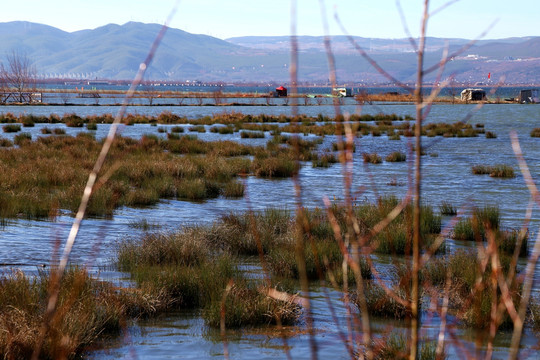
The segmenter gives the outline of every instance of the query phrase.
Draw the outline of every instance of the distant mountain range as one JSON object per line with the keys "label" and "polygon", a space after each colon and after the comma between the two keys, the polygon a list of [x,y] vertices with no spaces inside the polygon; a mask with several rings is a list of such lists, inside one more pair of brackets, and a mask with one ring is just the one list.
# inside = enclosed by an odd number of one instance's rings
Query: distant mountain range
{"label": "distant mountain range", "polygon": [[[156,24],[147,24],[131,22],[121,25],[111,24],[91,30],[85,30],[69,33],[50,26],[27,22],[0,23],[0,59],[14,50],[25,53],[31,60],[41,76],[51,78],[96,79],[107,79],[128,80],[133,78],[140,62],[144,59],[161,26]],[[289,82],[290,38],[286,36],[274,37],[240,37],[223,40],[203,35],[191,34],[181,30],[171,28],[167,32],[146,75],[147,79],[163,81],[246,82]],[[454,74],[457,81],[472,83],[488,81],[488,73],[495,83],[503,76],[506,83],[540,84],[540,37],[525,37],[479,41],[448,63],[442,79]],[[408,39],[382,39],[354,37],[354,41],[394,77],[405,82],[415,82],[416,56]],[[346,36],[332,36],[331,41],[332,51],[335,58],[339,83],[385,83],[389,81],[378,73],[359,53]],[[299,46],[299,81],[318,83],[329,81],[327,55],[322,37],[300,36],[298,40]],[[467,39],[451,39],[427,38],[426,66],[430,66],[439,62],[446,47],[451,54],[469,43]],[[432,72],[426,79],[433,81],[438,73]]]}

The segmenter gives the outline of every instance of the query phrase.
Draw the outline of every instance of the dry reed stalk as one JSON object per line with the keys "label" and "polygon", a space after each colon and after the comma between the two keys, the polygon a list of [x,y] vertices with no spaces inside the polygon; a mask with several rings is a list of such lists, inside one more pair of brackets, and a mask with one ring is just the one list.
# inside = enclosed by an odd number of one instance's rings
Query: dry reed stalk
{"label": "dry reed stalk", "polygon": [[[540,255],[540,232],[535,241],[532,253],[528,260],[524,275],[522,296],[518,310],[518,316],[514,321],[514,329],[511,341],[511,351],[508,359],[517,359],[518,357],[521,339],[527,310],[531,294],[535,269]],[[526,185],[531,196],[531,200],[540,206],[540,194],[531,174],[522,152],[518,137],[516,132],[513,130],[510,134],[512,148],[516,157]]]}

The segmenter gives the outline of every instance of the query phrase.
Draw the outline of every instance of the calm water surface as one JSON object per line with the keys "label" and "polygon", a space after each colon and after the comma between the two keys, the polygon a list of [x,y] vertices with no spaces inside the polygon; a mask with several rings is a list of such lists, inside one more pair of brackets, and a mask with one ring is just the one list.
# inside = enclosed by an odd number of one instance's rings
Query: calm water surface
{"label": "calm water surface", "polygon": [[[428,154],[423,157],[423,200],[436,207],[444,200],[467,209],[474,205],[498,205],[501,210],[503,226],[517,228],[522,225],[530,197],[511,148],[509,132],[515,129],[534,180],[540,179],[540,139],[530,137],[529,132],[540,125],[540,107],[533,105],[487,105],[475,113],[470,123],[483,123],[486,131],[497,133],[497,139],[473,138],[422,138]],[[293,209],[295,204],[292,180],[271,180],[249,177],[245,179],[247,190],[245,198],[236,200],[218,198],[199,203],[167,200],[149,208],[119,208],[112,219],[85,219],[71,261],[89,265],[103,277],[118,279],[121,275],[106,267],[114,256],[114,244],[124,237],[138,233],[130,224],[145,219],[149,222],[162,225],[162,229],[175,229],[183,225],[211,221],[231,210],[263,209],[270,206]],[[92,354],[94,358],[120,358],[131,352],[142,358],[198,358],[223,357],[224,349],[221,336],[206,328],[197,314],[189,313],[139,323],[131,327],[128,340],[115,344],[109,351]],[[9,264],[3,268],[17,267],[32,273],[39,264],[48,264],[56,240],[65,241],[73,219],[67,213],[52,221],[10,220],[0,231],[0,263]],[[411,166],[410,161],[403,163],[363,164],[362,152],[377,152],[383,157],[396,150],[410,153],[411,140],[403,137],[398,141],[390,141],[385,137],[364,136],[355,140],[357,149],[354,158],[354,190],[357,200],[372,200],[377,196],[391,194],[402,197],[407,193]],[[293,335],[285,346],[282,339],[268,334],[247,332],[228,334],[228,348],[231,358],[286,358],[284,349],[288,349],[293,358],[309,358],[310,347],[307,335]],[[347,313],[341,304],[338,293],[325,294],[322,289],[314,289],[316,327],[322,330],[317,336],[321,358],[348,358],[348,354],[335,328],[346,330]],[[323,197],[337,200],[343,198],[342,169],[339,164],[326,169],[313,169],[309,163],[301,168],[302,200],[305,206],[322,206]],[[292,114],[292,106],[278,106],[219,107],[213,106],[161,106],[157,107],[131,107],[128,112],[153,115],[166,111],[193,118],[234,111],[249,114]],[[67,107],[27,106],[3,106],[0,111],[5,113],[42,115],[76,113],[82,116],[117,112],[118,106],[71,106]],[[476,106],[442,104],[433,106],[427,122],[454,122],[462,119]],[[507,164],[515,167],[517,176],[513,179],[498,179],[471,174],[471,167],[477,164]],[[415,115],[414,106],[405,104],[381,104],[362,107],[362,113],[395,113],[399,115]],[[121,127],[121,135],[137,138],[150,132],[165,137],[149,124]],[[270,139],[241,139],[239,134],[222,135],[193,133],[205,140],[227,139],[261,145]],[[299,106],[298,112],[313,116],[321,114],[334,116],[334,107],[324,106]],[[530,238],[535,240],[540,223],[540,217],[535,206],[530,227]],[[62,124],[37,124],[32,128],[22,128],[36,139],[42,127],[66,127]],[[498,339],[497,355],[503,356],[510,334],[501,334]],[[332,298],[340,325],[336,326],[328,311],[327,296]],[[436,333],[438,329],[437,318],[423,325],[426,334]],[[342,113],[355,113],[360,110],[353,102],[341,107]],[[110,125],[100,124],[96,133],[97,138],[105,137]],[[336,137],[326,136],[321,148],[330,147]],[[527,331],[525,344],[535,344],[534,336]],[[68,134],[75,134],[85,129],[65,128]],[[535,287],[538,291],[540,268],[535,276]],[[13,138],[14,134],[2,133],[2,137]],[[384,328],[387,324],[380,322],[375,327]],[[459,336],[465,340],[469,335],[465,332]]]}

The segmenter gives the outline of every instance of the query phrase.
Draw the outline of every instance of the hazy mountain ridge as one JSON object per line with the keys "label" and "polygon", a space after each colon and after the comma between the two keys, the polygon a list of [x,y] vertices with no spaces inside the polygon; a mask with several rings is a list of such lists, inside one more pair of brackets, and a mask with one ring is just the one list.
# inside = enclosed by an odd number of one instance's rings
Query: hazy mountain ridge
{"label": "hazy mountain ridge", "polygon": [[[45,25],[26,22],[0,23],[0,57],[16,49],[25,53],[34,63],[39,73],[45,76],[99,79],[132,79],[140,63],[144,59],[161,25],[130,22],[123,25],[110,24],[91,30],[83,30],[70,33]],[[167,32],[155,56],[154,61],[147,74],[147,79],[184,81],[189,80],[235,82],[285,82],[289,80],[289,36],[263,37],[248,36],[222,40],[208,36],[191,34],[181,30],[170,28]],[[481,40],[461,55],[449,63],[446,76],[453,74],[460,81],[474,82],[485,81],[489,72],[494,80],[505,75],[507,83],[540,83],[540,37],[525,37],[493,40]],[[395,77],[402,81],[415,81],[416,59],[409,39],[381,39],[354,37],[355,42],[365,50]],[[336,59],[338,82],[387,82],[359,54],[346,36],[332,36],[331,45]],[[299,36],[299,80],[305,82],[323,82],[328,80],[328,68],[324,46],[323,37]],[[466,39],[450,39],[428,38],[426,65],[434,64],[440,60],[443,49],[448,46],[451,53],[471,42]]]}

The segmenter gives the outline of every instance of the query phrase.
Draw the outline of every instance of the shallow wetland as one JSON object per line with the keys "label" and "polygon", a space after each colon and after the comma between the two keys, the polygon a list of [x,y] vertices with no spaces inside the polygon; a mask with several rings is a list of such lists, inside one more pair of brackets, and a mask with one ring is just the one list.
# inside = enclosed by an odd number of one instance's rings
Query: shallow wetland
{"label": "shallow wetland", "polygon": [[[499,208],[501,229],[518,229],[522,227],[530,201],[530,196],[512,149],[509,132],[516,131],[533,179],[540,179],[540,139],[531,136],[531,131],[540,126],[539,106],[511,104],[486,104],[476,112],[476,105],[434,104],[426,123],[452,123],[465,119],[472,110],[471,128],[480,130],[475,137],[423,136],[422,200],[438,214],[442,203],[454,205],[460,215],[471,216],[473,208],[490,206]],[[118,284],[134,285],[129,275],[118,270],[115,263],[119,243],[128,236],[137,237],[147,232],[171,232],[190,226],[208,226],[231,212],[261,211],[272,208],[294,211],[296,206],[295,185],[291,177],[256,176],[252,173],[234,178],[244,186],[243,197],[228,197],[219,192],[210,198],[187,200],[173,196],[146,207],[121,206],[113,208],[106,216],[90,217],[84,221],[71,258],[72,263],[87,266],[91,274]],[[225,350],[233,359],[270,358],[309,358],[312,348],[304,320],[279,332],[272,327],[237,329],[228,329],[225,336],[220,330],[207,326],[200,309],[176,310],[153,318],[130,322],[124,335],[108,343],[106,350],[91,351],[86,356],[97,359],[121,358],[132,352],[141,358],[198,358],[223,357]],[[352,197],[355,204],[374,203],[378,198],[392,196],[402,200],[407,194],[411,178],[413,137],[402,136],[392,140],[386,133],[360,132],[354,139]],[[42,265],[49,265],[56,241],[65,241],[71,225],[72,215],[69,209],[62,207],[55,218],[29,219],[24,215],[2,218],[0,228],[0,261],[4,270],[18,269],[34,275]],[[349,309],[342,304],[343,293],[314,282],[310,284],[316,342],[320,358],[351,358],[341,336],[348,331]],[[324,197],[337,204],[344,199],[344,169],[339,162],[315,167],[310,159],[305,159],[299,170],[302,206],[311,209],[324,207]],[[243,131],[225,132],[212,131],[213,124],[199,125],[198,131],[189,131],[193,124],[136,124],[120,127],[121,136],[138,140],[150,134],[164,141],[174,133],[207,141],[229,140],[251,147],[263,147],[273,138],[272,131],[264,131],[264,137],[243,135]],[[156,117],[166,111],[191,120],[229,113],[279,115],[291,116],[291,106],[254,106],[145,106],[128,108],[127,113]],[[75,113],[81,117],[115,114],[117,106],[2,106],[1,114],[45,116]],[[89,131],[99,140],[106,136],[110,125],[98,123],[95,131],[84,127],[69,127],[64,124],[36,123],[15,132],[1,132],[0,137],[13,142],[20,133],[28,133],[34,142],[39,137],[55,136],[54,129],[63,129],[68,137]],[[351,100],[340,106],[341,114],[395,114],[401,117],[414,116],[414,105],[381,103],[360,107]],[[370,256],[383,281],[392,281],[394,265],[403,261],[403,256],[375,253]],[[331,152],[338,139],[333,135],[318,136],[306,130],[298,136],[303,140],[320,140],[316,151],[320,154]],[[506,165],[514,170],[514,177],[504,178],[473,174],[473,167]],[[465,348],[474,355],[478,332],[458,324],[455,336],[462,341]],[[440,323],[438,316],[423,312],[421,337],[436,338]],[[512,332],[500,329],[494,343],[494,358],[506,358]],[[522,344],[524,358],[535,358],[538,332],[527,326]],[[333,105],[297,107],[300,114],[312,117],[335,117]],[[384,333],[390,328],[399,329],[406,326],[398,320],[371,318],[375,333]],[[455,240],[449,233],[445,240],[447,253],[476,248],[473,241]],[[533,207],[528,230],[529,249],[539,233],[540,217],[537,207]],[[249,257],[241,267],[252,277],[261,277],[260,262]],[[540,300],[540,265],[534,276],[533,297]],[[446,352],[450,358],[464,351],[449,341]],[[379,154],[381,163],[364,162],[363,154]],[[452,216],[442,215],[442,229],[450,223]],[[400,154],[400,162],[387,158],[391,154]],[[518,270],[522,271],[526,261],[519,259]],[[409,121],[393,121],[397,125]],[[279,128],[287,124],[274,123]],[[487,131],[497,136],[486,136]]]}

